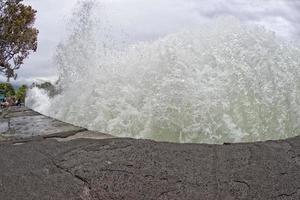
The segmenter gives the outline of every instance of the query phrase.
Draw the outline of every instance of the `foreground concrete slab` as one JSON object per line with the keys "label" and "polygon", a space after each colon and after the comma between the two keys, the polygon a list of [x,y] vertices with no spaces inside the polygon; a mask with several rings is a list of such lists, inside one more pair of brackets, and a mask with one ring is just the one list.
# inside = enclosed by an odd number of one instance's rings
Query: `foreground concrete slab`
{"label": "foreground concrete slab", "polygon": [[46,140],[15,145],[6,143],[0,144],[0,199],[12,200],[18,199],[23,200],[90,199],[119,200],[146,199],[161,200],[165,199],[176,200],[202,200],[261,199],[296,200],[300,199],[300,137],[282,141],[271,141],[262,143],[244,144],[220,145],[180,144],[160,143],[147,140],[119,139],[94,140],[80,139],[62,143],[55,140]]}
{"label": "foreground concrete slab", "polygon": [[[100,133],[80,130],[76,132],[71,130],[58,133],[52,133],[47,135],[28,137],[21,140],[17,138],[0,142],[0,199],[7,200],[107,200],[217,200],[250,199],[300,200],[300,137],[277,141],[272,141],[242,144],[211,145],[201,144],[183,144],[163,143],[146,140],[139,140],[122,138],[102,139],[110,136]],[[10,115],[10,120],[21,116]],[[79,139],[83,137],[100,139]],[[40,118],[30,118],[35,120]],[[8,118],[0,118],[4,120]]]}

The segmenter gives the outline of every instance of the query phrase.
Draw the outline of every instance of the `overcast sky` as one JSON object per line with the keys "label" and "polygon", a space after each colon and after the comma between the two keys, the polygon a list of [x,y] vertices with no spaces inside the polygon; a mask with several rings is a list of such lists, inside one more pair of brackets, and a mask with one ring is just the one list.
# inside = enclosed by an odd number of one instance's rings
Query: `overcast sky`
{"label": "overcast sky", "polygon": [[[229,15],[235,16],[245,23],[254,23],[263,25],[268,29],[272,30],[279,36],[289,40],[300,38],[300,0],[101,0],[104,10],[98,13],[101,14],[105,9],[105,14],[111,18],[112,23],[122,24],[122,26],[126,28],[126,32],[130,33],[132,38],[135,38],[137,41],[151,39],[177,31],[187,26],[192,26],[206,22],[218,16]],[[73,9],[76,4],[77,0],[24,0],[25,3],[30,5],[38,11],[35,26],[40,30],[38,41],[38,49],[36,53],[32,54],[19,71],[18,82],[30,82],[35,79],[52,79],[56,77],[56,70],[52,62],[53,54],[57,45],[66,35],[66,24],[71,15]]]}

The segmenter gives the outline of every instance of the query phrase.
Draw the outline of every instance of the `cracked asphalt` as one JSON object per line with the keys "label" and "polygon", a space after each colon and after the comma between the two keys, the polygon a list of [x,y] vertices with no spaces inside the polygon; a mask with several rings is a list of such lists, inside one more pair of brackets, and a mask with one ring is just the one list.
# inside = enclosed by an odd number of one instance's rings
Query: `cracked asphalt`
{"label": "cracked asphalt", "polygon": [[[0,142],[0,200],[96,200],[186,200],[218,200],[249,199],[300,200],[300,136],[286,140],[239,144],[214,145],[200,144],[180,144],[157,142],[146,140],[138,140],[126,138],[92,139],[78,139],[60,142],[52,137],[35,137],[11,139]],[[60,134],[56,133],[55,137],[68,137],[73,134]],[[80,130],[75,129],[74,135]],[[6,131],[4,135],[12,132]]]}

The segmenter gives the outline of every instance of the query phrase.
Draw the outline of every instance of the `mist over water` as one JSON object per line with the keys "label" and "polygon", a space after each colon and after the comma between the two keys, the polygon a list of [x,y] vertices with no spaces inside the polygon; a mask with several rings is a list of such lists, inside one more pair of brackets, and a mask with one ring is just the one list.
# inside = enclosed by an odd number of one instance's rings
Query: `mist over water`
{"label": "mist over water", "polygon": [[81,4],[74,14],[75,18],[71,22],[73,27],[68,38],[58,46],[55,58],[59,73],[59,80],[56,86],[61,92],[53,97],[49,97],[45,91],[34,88],[29,91],[26,104],[30,107],[42,113],[64,121],[91,129],[122,137],[147,138],[162,141],[207,143],[242,142],[285,138],[300,135],[300,49],[295,45],[286,43],[277,38],[274,33],[254,25],[244,25],[235,18],[229,17],[205,24],[188,28],[155,40],[143,42],[134,42],[127,38],[121,27],[111,25],[108,18],[99,17],[103,9],[94,2]]}

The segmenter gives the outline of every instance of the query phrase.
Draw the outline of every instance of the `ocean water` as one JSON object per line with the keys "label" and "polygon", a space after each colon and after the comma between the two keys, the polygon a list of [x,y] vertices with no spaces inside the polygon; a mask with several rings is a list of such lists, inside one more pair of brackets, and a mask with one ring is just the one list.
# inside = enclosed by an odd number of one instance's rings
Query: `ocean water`
{"label": "ocean water", "polygon": [[246,142],[285,138],[300,135],[300,48],[296,45],[283,41],[270,31],[261,26],[243,24],[231,16],[201,25],[193,26],[157,39],[141,42],[124,42],[124,36],[115,35],[113,28],[94,17],[98,13],[88,4],[83,6],[84,12],[73,22],[74,26],[68,38],[59,45],[54,59],[58,69],[59,79],[56,85],[60,93],[53,97],[49,97],[46,91],[34,88],[27,93],[26,105],[42,113],[67,122],[120,137],[146,138],[160,141],[205,143]]}

